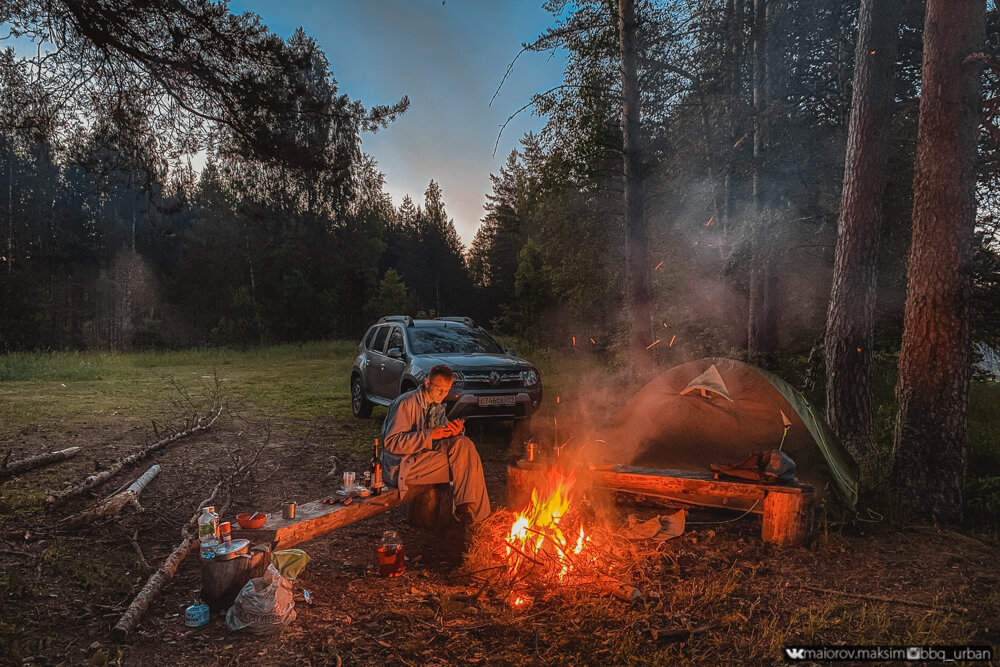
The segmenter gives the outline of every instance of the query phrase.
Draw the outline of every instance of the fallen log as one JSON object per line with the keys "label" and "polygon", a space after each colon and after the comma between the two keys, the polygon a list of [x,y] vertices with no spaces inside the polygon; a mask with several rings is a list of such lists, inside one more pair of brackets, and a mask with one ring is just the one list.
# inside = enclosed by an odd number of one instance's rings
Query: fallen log
{"label": "fallen log", "polygon": [[75,528],[90,524],[97,520],[111,516],[118,516],[128,504],[134,505],[138,511],[143,511],[138,501],[138,497],[144,489],[160,471],[160,465],[154,464],[141,476],[125,490],[112,496],[89,510],[66,518],[61,523],[64,527]]}
{"label": "fallen log", "polygon": [[80,451],[80,447],[74,446],[62,450],[49,452],[30,457],[26,459],[13,462],[0,467],[0,477],[7,477],[16,475],[29,470],[49,465],[63,460],[73,456]]}
{"label": "fallen log", "polygon": [[171,553],[150,577],[142,590],[138,593],[111,632],[118,641],[124,640],[139,622],[151,603],[156,600],[166,583],[170,581],[184,558],[198,547],[197,532],[197,522],[203,507],[210,505],[223,486],[224,482],[219,482],[208,497],[200,503],[193,516],[182,529],[182,541]]}
{"label": "fallen log", "polygon": [[85,492],[103,483],[112,477],[125,467],[144,458],[153,452],[169,444],[199,431],[205,430],[211,427],[221,414],[222,407],[220,406],[210,420],[206,421],[206,417],[200,418],[196,421],[195,426],[162,439],[124,458],[106,470],[90,476],[78,484],[72,485],[60,491],[51,491],[46,500],[50,508],[63,504],[69,499]]}

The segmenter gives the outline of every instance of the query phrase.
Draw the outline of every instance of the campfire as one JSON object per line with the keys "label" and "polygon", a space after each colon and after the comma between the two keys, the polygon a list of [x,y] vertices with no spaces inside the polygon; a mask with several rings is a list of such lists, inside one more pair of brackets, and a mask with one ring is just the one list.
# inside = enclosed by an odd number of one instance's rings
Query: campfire
{"label": "campfire", "polygon": [[641,594],[631,584],[638,562],[652,556],[610,525],[613,519],[597,512],[585,490],[587,486],[576,477],[578,473],[552,464],[541,474],[526,506],[521,511],[499,510],[479,530],[467,558],[467,568],[473,572],[490,573],[484,584],[502,597],[512,609],[527,609],[540,597],[547,597],[562,591],[587,591],[612,594],[626,600],[635,600]]}
{"label": "campfire", "polygon": [[549,471],[545,488],[533,490],[530,501],[526,509],[516,515],[505,543],[505,559],[508,577],[515,578],[520,573],[538,568],[537,579],[554,579],[561,582],[580,565],[585,565],[591,552],[584,553],[592,539],[586,532],[580,512],[573,512],[571,517],[567,516],[571,512],[575,477],[572,473],[565,475],[555,466]]}

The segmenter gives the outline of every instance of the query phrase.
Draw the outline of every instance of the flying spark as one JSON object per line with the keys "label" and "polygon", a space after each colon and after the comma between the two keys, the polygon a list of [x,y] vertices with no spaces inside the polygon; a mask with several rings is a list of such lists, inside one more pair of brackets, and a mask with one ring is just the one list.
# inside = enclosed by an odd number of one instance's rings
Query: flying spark
{"label": "flying spark", "polygon": [[655,346],[662,341],[660,340],[662,339],[658,339],[645,348],[648,350]]}

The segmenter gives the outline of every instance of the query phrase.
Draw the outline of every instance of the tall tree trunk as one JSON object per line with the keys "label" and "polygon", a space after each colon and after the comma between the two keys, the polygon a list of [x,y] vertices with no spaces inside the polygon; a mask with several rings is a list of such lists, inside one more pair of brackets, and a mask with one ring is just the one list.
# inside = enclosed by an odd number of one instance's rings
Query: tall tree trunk
{"label": "tall tree trunk", "polygon": [[859,17],[859,30],[855,52],[855,68],[833,277],[824,344],[826,363],[826,418],[844,445],[858,458],[868,453],[872,440],[872,357],[877,265],[882,203],[887,180],[886,170],[888,130],[892,114],[893,80],[899,19],[898,0],[862,0]]}
{"label": "tall tree trunk", "polygon": [[652,294],[647,235],[643,208],[644,198],[641,168],[639,98],[637,78],[635,37],[636,27],[635,8],[632,0],[619,0],[619,15],[623,100],[623,136],[626,245],[626,310],[629,323],[628,368],[633,376],[644,375],[652,368],[652,356],[647,347],[652,342],[651,319]]}
{"label": "tall tree trunk", "polygon": [[907,292],[897,394],[898,405],[893,476],[903,517],[953,521],[961,520],[965,480],[968,390],[970,374],[970,310],[974,217],[975,159],[981,81],[978,64],[964,64],[965,58],[983,47],[985,15],[985,0],[927,0],[925,20],[917,153],[915,164],[912,241],[908,261]]}
{"label": "tall tree trunk", "polygon": [[777,349],[777,319],[778,283],[773,254],[772,230],[775,225],[772,197],[773,181],[771,177],[772,166],[769,154],[772,92],[771,42],[770,32],[775,0],[754,0],[753,89],[754,117],[752,194],[754,205],[750,260],[747,348],[748,357],[753,362],[769,367]]}

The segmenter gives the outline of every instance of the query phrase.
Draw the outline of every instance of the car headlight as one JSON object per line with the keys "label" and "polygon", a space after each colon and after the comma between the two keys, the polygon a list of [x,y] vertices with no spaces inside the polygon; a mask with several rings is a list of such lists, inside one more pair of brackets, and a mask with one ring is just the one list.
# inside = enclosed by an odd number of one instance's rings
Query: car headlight
{"label": "car headlight", "polygon": [[529,369],[520,372],[520,378],[525,386],[533,386],[539,383],[539,377],[538,372],[533,369]]}

